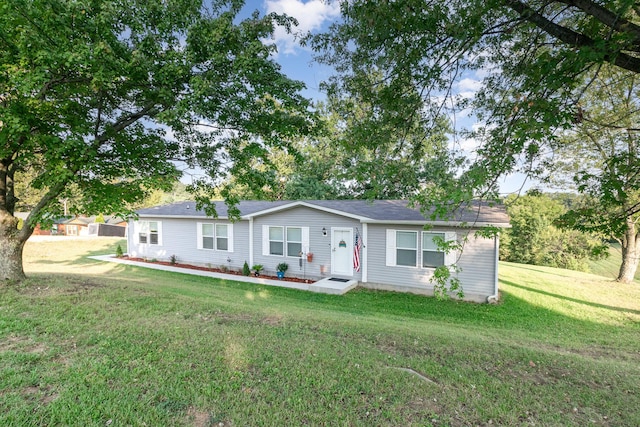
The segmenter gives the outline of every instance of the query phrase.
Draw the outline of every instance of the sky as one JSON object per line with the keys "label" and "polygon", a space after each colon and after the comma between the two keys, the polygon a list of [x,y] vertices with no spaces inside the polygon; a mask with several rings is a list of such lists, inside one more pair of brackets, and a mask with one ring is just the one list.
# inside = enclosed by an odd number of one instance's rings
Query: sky
{"label": "sky", "polygon": [[[329,26],[340,18],[339,2],[335,0],[248,0],[243,11],[248,17],[255,9],[264,14],[272,13],[285,14],[295,18],[298,22],[298,26],[294,27],[290,35],[284,28],[277,28],[271,41],[277,45],[277,52],[273,57],[281,66],[284,73],[291,78],[302,81],[306,84],[306,89],[301,92],[303,96],[318,101],[326,98],[319,88],[321,82],[327,80],[332,74],[332,68],[317,63],[313,59],[314,52],[308,47],[302,46],[299,41],[300,37],[308,32],[317,33],[327,30]],[[459,95],[471,98],[480,87],[482,74],[467,76],[456,83],[455,89]],[[500,183],[501,193],[511,193],[530,188],[534,183],[527,182],[522,175],[512,175],[503,178]],[[459,125],[466,127],[478,126],[471,112],[463,113],[455,116],[455,122]],[[477,147],[477,142],[473,140],[458,141],[459,147],[470,153]]]}
{"label": "sky", "polygon": [[292,33],[287,33],[285,29],[281,27],[276,28],[273,41],[277,47],[278,51],[274,58],[281,66],[284,73],[291,78],[305,82],[307,89],[301,93],[306,97],[316,100],[324,99],[324,95],[319,91],[319,85],[331,75],[331,68],[319,64],[313,61],[313,53],[310,48],[301,46],[299,41],[301,36],[309,32],[316,33],[325,31],[329,25],[340,17],[339,5],[337,1],[321,0],[248,0],[245,9],[252,11],[256,9],[265,14],[272,13],[285,14],[294,18],[298,21],[298,26],[293,28]]}

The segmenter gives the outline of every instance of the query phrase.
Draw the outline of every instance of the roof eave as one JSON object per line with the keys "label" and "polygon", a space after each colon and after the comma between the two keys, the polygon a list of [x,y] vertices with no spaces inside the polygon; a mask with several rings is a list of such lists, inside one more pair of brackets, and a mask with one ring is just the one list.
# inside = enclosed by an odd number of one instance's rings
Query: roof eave
{"label": "roof eave", "polygon": [[374,224],[387,224],[410,225],[416,225],[423,226],[427,225],[445,227],[472,228],[490,227],[507,228],[512,226],[508,223],[484,222],[475,221],[477,222],[449,221],[432,221],[424,219],[426,220],[371,220],[363,221],[363,223]]}
{"label": "roof eave", "polygon": [[358,220],[361,222],[365,222],[371,220],[370,218],[364,216],[358,215],[335,209],[325,207],[302,201],[297,201],[291,203],[259,211],[244,216],[242,217],[248,219],[273,213],[297,207],[305,207],[341,216]]}

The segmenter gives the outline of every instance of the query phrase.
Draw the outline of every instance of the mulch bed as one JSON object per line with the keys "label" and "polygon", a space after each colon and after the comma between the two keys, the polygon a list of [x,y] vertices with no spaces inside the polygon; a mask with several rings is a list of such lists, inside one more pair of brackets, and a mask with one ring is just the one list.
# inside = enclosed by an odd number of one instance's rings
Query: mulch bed
{"label": "mulch bed", "polygon": [[[119,258],[132,261],[152,264],[156,264],[187,269],[212,272],[238,276],[243,276],[241,271],[230,270],[224,271],[220,268],[199,266],[181,263],[172,263],[165,261],[152,261],[147,259],[124,256]],[[291,277],[284,276],[284,279],[280,279],[276,276],[273,276],[261,274],[257,276],[253,273],[249,276],[259,278],[274,280],[281,280],[298,283],[312,283],[314,280]]]}

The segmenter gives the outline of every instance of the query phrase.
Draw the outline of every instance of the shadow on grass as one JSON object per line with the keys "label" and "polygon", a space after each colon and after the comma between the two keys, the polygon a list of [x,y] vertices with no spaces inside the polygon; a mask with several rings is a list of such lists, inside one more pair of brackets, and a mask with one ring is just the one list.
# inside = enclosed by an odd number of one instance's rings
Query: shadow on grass
{"label": "shadow on grass", "polygon": [[640,310],[629,309],[629,308],[611,306],[594,302],[587,301],[558,294],[553,293],[529,287],[505,280],[501,280],[501,282],[510,286],[537,293],[559,299],[598,308],[601,308],[615,311],[632,313],[635,314],[640,314]]}

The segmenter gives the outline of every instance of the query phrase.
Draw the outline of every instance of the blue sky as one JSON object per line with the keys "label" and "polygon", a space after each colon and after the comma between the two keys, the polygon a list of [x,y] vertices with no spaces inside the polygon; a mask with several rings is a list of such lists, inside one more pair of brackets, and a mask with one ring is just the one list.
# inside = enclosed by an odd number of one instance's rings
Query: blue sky
{"label": "blue sky", "polygon": [[320,83],[328,78],[331,73],[331,69],[314,62],[312,56],[312,51],[307,47],[302,47],[299,42],[300,36],[310,32],[315,33],[326,30],[331,23],[340,17],[340,13],[338,1],[322,0],[248,0],[245,9],[248,14],[255,10],[259,10],[263,14],[274,12],[280,14],[285,14],[295,18],[298,22],[298,26],[293,29],[291,34],[287,33],[284,28],[276,28],[273,41],[279,50],[274,58],[282,67],[283,72],[291,78],[303,81],[307,87],[303,95],[314,100],[325,99],[319,90]]}

